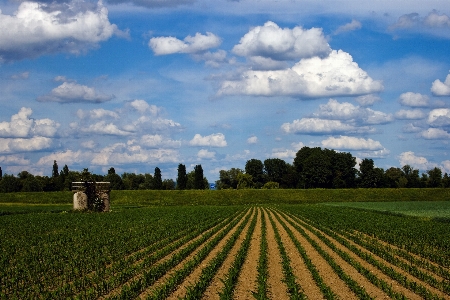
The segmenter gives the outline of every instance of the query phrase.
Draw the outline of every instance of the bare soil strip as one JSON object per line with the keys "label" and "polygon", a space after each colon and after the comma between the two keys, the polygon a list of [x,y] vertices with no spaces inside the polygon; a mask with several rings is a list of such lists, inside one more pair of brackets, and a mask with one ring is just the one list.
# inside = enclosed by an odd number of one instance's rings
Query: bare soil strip
{"label": "bare soil strip", "polygon": [[[255,240],[257,241],[256,250],[256,257],[259,250],[259,240],[261,237],[261,209],[256,209],[257,218],[255,230],[253,233],[246,262],[245,262],[238,279],[238,282],[235,290],[241,290],[238,294],[240,299],[254,299],[251,294],[251,290],[255,290],[255,284],[257,273],[255,260],[249,260],[249,257],[253,256],[252,249]],[[202,299],[215,300],[220,299],[219,292],[224,288],[223,280],[228,272],[229,269],[233,263],[235,257],[240,248],[242,243],[245,238],[245,235],[248,229],[249,223],[238,239],[220,268],[218,270],[211,283],[203,295]],[[241,277],[244,276],[245,280],[241,282],[239,280],[243,278]]]}
{"label": "bare soil strip", "polygon": [[[402,249],[394,245],[392,245],[386,242],[374,237],[372,237],[361,232],[354,231],[349,235],[355,236],[359,236],[368,241],[369,242],[374,242],[378,244],[385,249],[389,251],[395,250],[393,251],[405,252],[412,257],[419,261],[423,261],[424,263],[434,267],[436,269],[443,269],[449,271],[449,269],[442,266],[425,258],[419,256],[415,254]],[[403,262],[413,265],[417,268],[431,276],[435,277],[436,280],[441,281],[446,280],[450,280],[450,278],[445,278],[441,275],[437,274],[429,268],[426,268],[398,255],[397,258]]]}
{"label": "bare soil strip", "polygon": [[[195,242],[199,239],[200,239],[206,234],[218,227],[224,227],[225,225],[226,220],[200,234],[196,237],[174,251],[170,253],[154,263],[152,266],[158,265],[163,263],[165,262],[191,244]],[[129,285],[133,282],[143,277],[143,272],[140,272],[139,274],[131,278],[126,282],[123,284],[118,286],[107,294],[102,297],[104,299],[120,294],[121,291],[124,286]],[[220,231],[220,230],[213,235],[213,236],[208,239],[208,241],[214,238]],[[151,266],[147,267],[144,271],[151,267]],[[233,220],[229,220],[230,223]],[[153,253],[149,255],[153,255],[155,253]],[[234,217],[237,218],[238,216]]]}
{"label": "bare soil strip", "polygon": [[[208,255],[202,262],[177,288],[167,299],[174,300],[185,297],[186,293],[186,288],[190,286],[195,284],[199,278],[203,270],[214,258],[224,247],[228,241],[237,229],[241,222],[239,222],[236,227],[233,228],[217,245]],[[249,221],[245,226],[236,243],[234,247],[238,249],[244,239],[247,232],[249,228],[251,222]],[[256,211],[253,211],[251,218],[256,214]]]}
{"label": "bare soil strip", "polygon": [[[296,281],[302,288],[304,293],[308,299],[322,299],[323,295],[305,264],[301,256],[297,250],[294,244],[288,235],[286,231],[281,225],[276,218],[273,218],[276,225],[280,234],[282,241],[287,253],[291,263],[291,266],[296,277]],[[271,212],[273,217],[274,212]]]}
{"label": "bare soil strip", "polygon": [[312,262],[316,267],[320,275],[323,279],[326,284],[332,289],[333,293],[337,295],[338,298],[343,299],[358,299],[355,294],[351,291],[344,281],[342,281],[327,262],[300,233],[290,224],[286,223],[287,227],[292,231],[296,239],[301,243],[305,250],[308,254]]}
{"label": "bare soil strip", "polygon": [[287,285],[282,281],[284,276],[281,263],[282,261],[280,253],[275,240],[275,236],[274,229],[271,225],[268,215],[268,212],[264,210],[263,212],[263,216],[266,220],[267,228],[268,252],[268,268],[269,274],[267,282],[268,284],[268,294],[269,298],[282,300],[285,299],[289,299],[289,296],[287,292]]}
{"label": "bare soil strip", "polygon": [[[293,221],[301,226],[308,236],[313,240],[324,250],[330,255],[333,259],[344,271],[348,275],[359,284],[359,286],[363,287],[371,297],[379,299],[389,299],[389,296],[382,291],[382,290],[375,286],[366,278],[361,274],[352,266],[343,259],[341,257],[325,244],[313,233],[306,228],[299,222]],[[283,218],[290,218],[283,214]],[[326,234],[320,232],[324,235]],[[327,235],[326,237],[330,239]]]}
{"label": "bare soil strip", "polygon": [[[155,282],[151,287],[147,288],[144,292],[140,294],[139,299],[145,299],[148,295],[152,294],[155,289],[163,284],[174,274],[179,270],[182,269],[185,264],[196,256],[197,253],[210,241],[219,234],[220,230],[212,236],[206,241],[201,245],[187,257],[175,267],[168,271],[165,275]],[[244,220],[247,215],[251,213],[251,209],[249,209],[243,217],[241,214],[239,222],[229,231],[231,232],[226,235],[226,239],[233,233],[236,231],[239,226]]]}
{"label": "bare soil strip", "polygon": [[[415,293],[399,284],[399,283],[380,271],[379,269],[362,259],[358,256],[324,233],[320,232],[324,235],[329,239],[336,245],[340,247],[340,249],[347,249],[348,253],[353,258],[359,262],[365,267],[373,272],[378,278],[382,279],[388,283],[391,284],[394,290],[403,294],[409,299],[421,299],[423,298]],[[399,268],[391,264],[380,257],[372,253],[368,250],[360,246],[344,236],[340,235],[344,239],[364,253],[370,253],[376,260],[381,262],[398,273],[404,276],[409,280],[419,283],[432,292],[440,296],[445,298],[447,296],[440,291],[430,286],[426,283],[416,278]],[[304,222],[299,219],[295,219],[300,223]]]}

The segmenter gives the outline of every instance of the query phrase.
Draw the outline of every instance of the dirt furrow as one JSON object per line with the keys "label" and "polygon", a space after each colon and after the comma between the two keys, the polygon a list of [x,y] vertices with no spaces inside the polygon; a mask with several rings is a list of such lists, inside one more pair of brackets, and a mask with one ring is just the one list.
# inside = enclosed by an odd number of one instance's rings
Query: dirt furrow
{"label": "dirt furrow", "polygon": [[[239,222],[217,245],[208,255],[202,262],[177,288],[167,299],[174,300],[185,297],[186,292],[186,288],[195,284],[199,278],[203,270],[214,258],[224,247],[228,241],[237,229],[241,222]],[[239,246],[245,238],[245,234],[246,234],[249,228],[251,222],[249,221],[245,226],[238,239],[235,246]],[[254,210],[250,219],[257,213]]]}
{"label": "dirt furrow", "polygon": [[[224,225],[226,221],[224,221],[200,234],[194,238],[177,249],[168,254],[152,264],[152,266],[158,265],[163,263],[165,262],[191,244],[195,242],[206,234],[212,230],[216,228]],[[100,298],[105,299],[106,299],[111,297],[120,293],[123,287],[143,277],[143,272],[141,272],[135,276],[131,278],[126,282],[124,284],[120,285],[108,293],[108,294]],[[219,233],[215,233],[213,236],[208,239],[209,240],[213,238],[214,236],[218,234]],[[171,245],[168,245],[164,247],[167,247]],[[135,265],[136,263],[132,264]],[[151,255],[154,253],[150,254]]]}
{"label": "dirt furrow", "polygon": [[[258,214],[256,226],[255,228],[244,264],[240,272],[236,286],[234,292],[234,299],[254,299],[252,292],[256,292],[257,268],[259,253],[261,237],[261,221],[262,213],[261,208],[258,208]],[[234,259],[234,254],[230,259],[230,265]],[[226,268],[224,275],[228,272],[228,268]],[[219,299],[217,298],[203,298],[206,299]],[[240,249],[236,249],[236,252]]]}
{"label": "dirt furrow", "polygon": [[[154,291],[155,289],[163,284],[175,273],[179,270],[189,261],[196,256],[199,251],[210,241],[216,237],[220,232],[220,231],[212,236],[206,241],[201,245],[187,257],[176,266],[170,270],[162,277],[154,283],[151,287],[147,288],[144,292],[140,294],[139,298],[144,299]],[[231,232],[231,234],[235,232],[239,226],[244,220],[249,213],[253,210],[249,209],[248,210],[243,217],[242,215],[240,220],[230,231],[225,238],[227,238]]]}
{"label": "dirt furrow", "polygon": [[[283,227],[275,217],[273,217],[275,223],[277,227],[283,243],[291,263],[291,266],[296,277],[296,281],[300,286],[303,290],[308,299],[322,299],[323,297],[322,293],[317,285],[299,253],[291,239],[286,231]],[[270,213],[274,216],[274,212],[270,212]]]}
{"label": "dirt furrow", "polygon": [[[371,297],[379,299],[389,299],[389,296],[382,291],[382,290],[375,286],[366,278],[361,274],[352,266],[339,256],[334,250],[330,248],[323,242],[313,233],[303,226],[301,222],[297,222],[294,220],[298,225],[302,227],[306,234],[313,240],[324,250],[329,254],[332,258],[343,270],[347,274],[354,280],[358,283],[358,285],[364,288]],[[290,217],[283,214],[283,218],[287,218],[293,221]]]}
{"label": "dirt furrow", "polygon": [[316,267],[320,275],[323,279],[326,284],[330,287],[334,294],[341,299],[358,299],[356,296],[349,288],[338,276],[333,270],[332,268],[326,261],[302,235],[290,224],[286,223],[287,227],[292,231],[296,239],[301,243],[312,262]]}
{"label": "dirt furrow", "polygon": [[[393,290],[404,295],[409,299],[422,299],[422,297],[416,294],[410,290],[406,288],[401,285],[396,281],[385,274],[376,267],[361,258],[341,244],[331,237],[327,235],[319,230],[322,234],[335,244],[338,248],[346,252],[353,259],[359,263],[373,274],[378,278],[385,281],[386,283],[390,284]],[[371,254],[376,260],[380,261],[385,264],[389,267],[393,266],[364,248],[358,245],[352,241],[341,235],[339,236],[345,239],[351,244],[363,252]],[[300,223],[305,222],[297,218],[295,219]],[[398,271],[398,268],[394,270]]]}
{"label": "dirt furrow", "polygon": [[269,298],[282,300],[285,299],[289,299],[289,296],[287,292],[287,285],[283,281],[284,276],[282,268],[282,261],[280,253],[276,242],[274,229],[271,225],[268,215],[267,211],[263,210],[263,217],[265,218],[267,226],[268,253],[268,273],[269,273],[267,282],[268,284],[268,294]]}
{"label": "dirt furrow", "polygon": [[[254,299],[250,291],[255,290],[255,283],[257,275],[257,269],[256,271],[257,261],[254,259],[258,257],[259,245],[259,241],[261,237],[261,211],[259,207],[255,213],[257,213],[257,221],[255,230],[252,236],[252,240],[249,247],[249,251],[246,260],[240,273],[235,291],[235,295],[239,295],[237,299]],[[223,289],[224,285],[223,280],[225,277],[234,260],[236,255],[240,248],[242,243],[245,238],[245,234],[248,229],[250,222],[242,234],[241,234],[222,265],[214,277],[210,285],[205,292],[202,299],[210,299],[215,300],[219,299],[219,292]]]}

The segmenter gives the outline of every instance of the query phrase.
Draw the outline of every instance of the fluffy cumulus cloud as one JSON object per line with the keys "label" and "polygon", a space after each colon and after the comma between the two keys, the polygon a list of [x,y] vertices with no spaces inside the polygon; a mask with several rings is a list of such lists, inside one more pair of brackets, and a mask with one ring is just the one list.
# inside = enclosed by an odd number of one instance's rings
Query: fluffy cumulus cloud
{"label": "fluffy cumulus cloud", "polygon": [[436,96],[450,96],[450,73],[446,78],[444,82],[443,82],[438,79],[437,79],[432,83],[431,92]]}
{"label": "fluffy cumulus cloud", "polygon": [[47,137],[35,136],[27,139],[23,138],[0,138],[0,153],[8,153],[27,152],[38,151],[50,148],[52,144],[52,139]]}
{"label": "fluffy cumulus cloud", "polygon": [[376,111],[369,108],[363,108],[352,104],[347,102],[340,103],[334,99],[330,99],[328,103],[323,105],[319,105],[319,110],[312,115],[315,117],[325,119],[345,120],[349,120],[358,124],[368,124],[372,125],[379,124],[385,124],[390,122],[394,119],[391,114],[387,114],[380,111]]}
{"label": "fluffy cumulus cloud", "polygon": [[391,25],[390,29],[394,31],[416,31],[447,38],[450,38],[450,17],[444,13],[441,13],[433,9],[428,15],[424,17],[417,13],[413,13],[402,15],[395,24]]}
{"label": "fluffy cumulus cloud", "polygon": [[227,143],[225,137],[222,133],[215,133],[217,134],[213,134],[206,136],[201,136],[200,134],[196,134],[192,140],[188,143],[192,146],[199,146],[220,147],[226,147]]}
{"label": "fluffy cumulus cloud", "polygon": [[262,26],[258,26],[253,28],[246,34],[242,37],[238,45],[234,46],[233,51],[236,55],[248,57],[263,57],[278,61],[281,60],[297,60],[303,58],[308,58],[316,56],[325,57],[332,51],[321,29],[319,28],[304,29],[297,26],[292,29],[286,28],[281,28],[274,22],[268,21]]}
{"label": "fluffy cumulus cloud", "polygon": [[362,26],[361,22],[358,21],[353,19],[350,23],[345,24],[339,27],[338,27],[334,33],[336,35],[347,32],[357,30],[362,28]]}
{"label": "fluffy cumulus cloud", "polygon": [[403,110],[400,110],[395,113],[395,117],[396,119],[407,120],[416,120],[425,118],[426,115],[422,110],[418,109],[411,110],[407,110],[401,109]]}
{"label": "fluffy cumulus cloud", "polygon": [[38,101],[43,102],[73,103],[75,102],[96,103],[100,103],[108,101],[114,98],[114,95],[106,95],[98,93],[94,88],[83,85],[73,82],[64,82],[59,86],[55,88],[48,94],[37,98]]}
{"label": "fluffy cumulus cloud", "polygon": [[409,165],[414,168],[417,169],[424,171],[430,169],[431,165],[425,157],[417,156],[416,156],[414,152],[410,151],[406,152],[403,152],[398,156],[399,162],[401,166]]}
{"label": "fluffy cumulus cloud", "polygon": [[407,92],[400,95],[399,100],[400,104],[405,106],[414,107],[428,107],[429,105],[429,97],[425,95],[420,94],[420,93]]}
{"label": "fluffy cumulus cloud", "polygon": [[197,1],[195,0],[107,0],[108,3],[113,4],[127,3],[131,3],[135,5],[150,8],[159,8],[172,7],[176,7],[184,5],[188,5],[192,4]]}
{"label": "fluffy cumulus cloud", "polygon": [[0,163],[6,165],[16,165],[25,166],[30,165],[31,161],[29,159],[25,159],[23,155],[19,155],[13,154],[11,155],[4,155],[0,156]]}
{"label": "fluffy cumulus cloud", "polygon": [[383,150],[384,148],[379,141],[377,141],[370,139],[359,138],[347,136],[341,136],[337,138],[331,137],[322,141],[322,146],[325,148],[341,150],[371,150],[369,151]]}
{"label": "fluffy cumulus cloud", "polygon": [[89,4],[85,2],[62,3],[54,2],[50,4],[34,2],[22,2],[13,16],[0,13],[0,61],[7,61],[38,57],[44,54],[60,52],[66,52],[80,54],[93,47],[97,47],[100,42],[107,40],[115,34],[122,35],[116,25],[110,23],[108,19],[108,10],[102,5],[101,1],[96,4]]}
{"label": "fluffy cumulus cloud", "polygon": [[374,93],[384,90],[381,82],[374,80],[354,62],[351,55],[341,50],[337,51],[333,50],[326,58],[314,57],[301,60],[292,67],[284,70],[258,71],[251,70],[244,72],[238,80],[228,80],[223,82],[218,92],[218,96],[225,95],[235,95],[239,94],[243,95],[266,96],[288,96],[300,98],[311,98],[345,96],[355,96]]}
{"label": "fluffy cumulus cloud", "polygon": [[216,152],[212,151],[208,151],[207,149],[200,149],[197,154],[197,158],[201,160],[211,160],[215,158]]}
{"label": "fluffy cumulus cloud", "polygon": [[295,120],[291,123],[286,123],[282,124],[281,129],[286,133],[309,134],[327,134],[343,132],[347,132],[355,130],[353,126],[344,123],[339,120],[329,120],[314,118],[304,118]]}
{"label": "fluffy cumulus cloud", "polygon": [[158,134],[152,135],[147,134],[147,135],[142,135],[140,144],[145,147],[152,148],[177,148],[181,147],[181,141],[178,141],[170,139]]}
{"label": "fluffy cumulus cloud", "polygon": [[252,136],[248,138],[247,141],[248,144],[255,144],[259,141],[258,140],[257,136]]}
{"label": "fluffy cumulus cloud", "polygon": [[420,135],[422,138],[431,140],[438,139],[436,140],[443,139],[450,139],[450,133],[442,129],[438,128],[430,128],[426,130],[425,130],[420,133]]}
{"label": "fluffy cumulus cloud", "polygon": [[439,109],[435,109],[430,111],[426,122],[432,126],[438,127],[445,126],[450,126],[450,109],[446,108],[443,108]]}
{"label": "fluffy cumulus cloud", "polygon": [[179,53],[187,53],[192,54],[204,52],[209,49],[218,47],[221,43],[221,39],[217,36],[207,31],[206,36],[200,33],[196,33],[195,36],[188,36],[183,40],[178,39],[174,37],[155,37],[150,39],[148,45],[153,51],[157,55],[165,55]]}
{"label": "fluffy cumulus cloud", "polygon": [[17,114],[11,116],[10,122],[0,122],[0,137],[19,138],[24,138],[37,136],[46,137],[54,137],[60,125],[60,124],[50,119],[34,119],[30,118],[32,114],[32,109],[30,108],[22,107]]}
{"label": "fluffy cumulus cloud", "polygon": [[362,106],[371,106],[375,103],[381,101],[381,98],[375,95],[371,94],[367,95],[360,96],[355,98],[355,101],[359,103]]}

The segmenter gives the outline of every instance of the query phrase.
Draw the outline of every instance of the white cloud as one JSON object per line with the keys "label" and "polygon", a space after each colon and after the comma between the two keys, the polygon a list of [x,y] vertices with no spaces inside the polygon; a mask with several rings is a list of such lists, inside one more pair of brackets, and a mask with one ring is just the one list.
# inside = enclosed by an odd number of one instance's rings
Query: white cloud
{"label": "white cloud", "polygon": [[341,26],[337,29],[336,30],[334,33],[336,35],[346,32],[357,30],[362,28],[362,26],[361,22],[358,21],[353,19],[351,22]]}
{"label": "white cloud", "polygon": [[278,148],[274,148],[276,149],[272,149],[272,152],[270,156],[272,158],[276,158],[283,159],[283,160],[295,158],[296,154],[298,151],[292,149]]}
{"label": "white cloud", "polygon": [[226,147],[227,145],[227,141],[226,143],[225,137],[222,133],[218,133],[216,134],[212,134],[204,137],[199,134],[196,134],[193,139],[189,142],[191,146],[199,146],[220,147]]}
{"label": "white cloud", "polygon": [[139,100],[141,99],[137,100],[131,101],[129,105],[134,109],[138,111],[139,113],[144,114],[150,113],[153,116],[157,116],[160,110],[156,105],[150,105],[144,100]]}
{"label": "white cloud", "polygon": [[444,82],[442,82],[438,79],[437,79],[432,83],[431,92],[436,96],[450,96],[450,73],[446,78]]}
{"label": "white cloud", "polygon": [[416,120],[425,118],[425,113],[419,109],[409,110],[402,110],[404,109],[400,110],[395,113],[395,117],[396,119],[407,120]]}
{"label": "white cloud", "polygon": [[96,142],[92,140],[87,140],[89,141],[82,142],[80,145],[84,148],[89,149],[93,149],[95,148],[97,144]]}
{"label": "white cloud", "polygon": [[355,129],[353,126],[343,123],[339,120],[328,120],[313,118],[303,118],[295,120],[291,123],[284,123],[280,128],[286,133],[293,133],[316,134],[331,133],[340,132],[344,132],[351,131]]}
{"label": "white cloud", "polygon": [[407,151],[409,152],[404,152],[399,155],[399,161],[401,166],[409,165],[414,168],[417,169],[421,170],[425,170],[429,169],[430,165],[429,161],[424,157],[417,156],[413,153],[415,152]]}
{"label": "white cloud", "polygon": [[320,118],[343,120],[353,120],[358,123],[367,124],[383,124],[391,122],[393,119],[392,115],[377,111],[367,108],[362,108],[358,106],[355,106],[350,103],[346,102],[340,103],[334,99],[330,99],[328,103],[323,105],[319,105],[319,109],[313,116]]}
{"label": "white cloud", "polygon": [[101,108],[99,109],[95,109],[88,111],[84,111],[80,109],[77,112],[77,117],[81,119],[87,118],[94,119],[111,118],[115,119],[119,119],[119,113]]}
{"label": "white cloud", "polygon": [[419,93],[408,92],[400,95],[399,100],[401,104],[401,105],[413,107],[428,107],[429,105],[429,97],[425,95],[423,95]]}
{"label": "white cloud", "polygon": [[23,138],[0,138],[0,153],[28,152],[44,150],[50,148],[52,143],[52,139],[47,137],[37,136],[36,137],[28,138],[27,139]]}
{"label": "white cloud", "polygon": [[442,129],[436,128],[430,128],[426,130],[421,132],[420,135],[422,137],[425,139],[450,139],[450,134],[446,131]]}
{"label": "white cloud", "polygon": [[362,106],[371,106],[375,103],[381,101],[381,98],[372,94],[368,94],[370,95],[366,95],[360,96],[354,99]]}
{"label": "white cloud", "polygon": [[242,37],[238,45],[234,46],[232,51],[239,56],[252,57],[264,57],[276,60],[296,60],[302,58],[308,58],[316,56],[325,57],[330,53],[331,49],[326,39],[323,34],[322,29],[318,28],[304,29],[298,26],[292,29],[286,28],[281,28],[273,22],[269,21],[262,26],[258,26],[253,28]]}
{"label": "white cloud", "polygon": [[105,121],[101,121],[96,123],[95,123],[88,126],[80,125],[79,126],[77,130],[82,133],[89,134],[104,134],[108,135],[125,136],[132,134],[132,132],[127,131],[119,129],[118,126],[112,123],[108,123]]}
{"label": "white cloud", "polygon": [[171,148],[177,148],[181,147],[181,141],[172,140],[161,135],[155,134],[157,135],[143,135],[141,138],[141,145],[150,148],[158,148],[162,147]]}
{"label": "white cloud", "polygon": [[26,166],[31,164],[31,162],[29,159],[25,159],[23,155],[2,155],[4,156],[0,156],[0,162],[1,164],[10,165],[17,165]]}
{"label": "white cloud", "polygon": [[88,5],[84,2],[73,2],[64,4],[55,2],[51,4],[32,2],[22,2],[15,13],[11,15],[0,14],[0,61],[20,60],[26,58],[31,58],[50,53],[65,52],[80,54],[91,48],[97,47],[100,42],[107,40],[114,34],[122,35],[117,26],[109,22],[107,8],[103,6],[101,0],[96,4]]}
{"label": "white cloud", "polygon": [[28,79],[30,74],[30,72],[23,72],[21,73],[15,74],[11,76],[11,79],[16,80],[21,80]]}
{"label": "white cloud", "polygon": [[58,127],[59,129],[60,124],[52,120],[48,119],[31,119],[32,112],[31,108],[22,107],[17,114],[13,115],[10,122],[0,122],[0,137],[20,138],[24,138],[34,136],[52,137],[56,134]]}
{"label": "white cloud", "polygon": [[429,112],[428,118],[427,120],[428,124],[432,125],[433,126],[449,126],[450,124],[450,109],[443,108],[441,109],[435,109]]}
{"label": "white cloud", "polygon": [[258,142],[258,138],[256,136],[252,136],[248,138],[247,141],[248,144],[256,144]]}
{"label": "white cloud", "polygon": [[134,5],[139,6],[150,8],[163,8],[168,7],[168,8],[181,6],[186,5],[192,4],[197,1],[195,0],[108,0],[107,2],[111,4],[129,3],[133,3]]}
{"label": "white cloud", "polygon": [[215,158],[216,152],[212,151],[208,151],[207,149],[202,149],[198,151],[197,155],[198,159],[203,160],[211,160]]}
{"label": "white cloud", "polygon": [[49,102],[68,103],[81,102],[100,103],[108,101],[115,97],[112,95],[108,95],[100,94],[93,88],[83,85],[78,84],[74,82],[64,82],[59,86],[53,89],[48,95],[41,96],[36,99],[41,102]]}
{"label": "white cloud", "polygon": [[59,165],[65,164],[70,165],[83,162],[86,163],[89,159],[89,154],[91,153],[79,150],[75,151],[69,150],[61,152],[55,152],[45,156],[43,156],[38,160],[37,165],[40,166],[49,166],[53,165],[53,161],[56,160]]}
{"label": "white cloud", "polygon": [[333,50],[328,57],[324,58],[315,57],[302,60],[289,69],[273,71],[255,71],[251,70],[244,72],[239,80],[232,80],[224,81],[218,92],[218,96],[225,95],[239,95],[237,94],[260,96],[288,96],[306,98],[329,97],[359,95],[374,93],[383,90],[383,86],[381,82],[375,81],[353,61],[351,55],[341,50],[337,51]]}
{"label": "white cloud", "polygon": [[221,39],[217,36],[210,32],[207,32],[206,35],[197,32],[195,36],[187,36],[183,41],[178,39],[174,37],[159,37],[151,38],[148,45],[153,51],[157,55],[165,55],[177,53],[188,53],[192,54],[199,53],[203,52],[209,49],[218,47],[221,43]]}
{"label": "white cloud", "polygon": [[340,136],[339,138],[331,137],[321,142],[322,146],[326,148],[332,149],[345,150],[371,150],[369,151],[383,150],[384,148],[379,141],[377,141],[370,139],[359,138],[347,136]]}

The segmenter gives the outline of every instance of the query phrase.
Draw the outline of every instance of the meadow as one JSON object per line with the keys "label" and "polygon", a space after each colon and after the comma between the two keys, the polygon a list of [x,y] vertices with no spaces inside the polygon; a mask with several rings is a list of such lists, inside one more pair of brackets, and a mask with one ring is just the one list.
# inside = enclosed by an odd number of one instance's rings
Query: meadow
{"label": "meadow", "polygon": [[[71,212],[71,193],[40,193],[34,198],[32,193],[0,195],[0,299],[8,299],[238,299],[371,299],[378,298],[407,299],[450,299],[450,217],[438,211],[449,211],[449,190],[442,189],[422,194],[422,190],[396,190],[389,192],[376,190],[230,191],[112,191],[112,211],[108,213]],[[422,211],[425,215],[410,212]]]}

